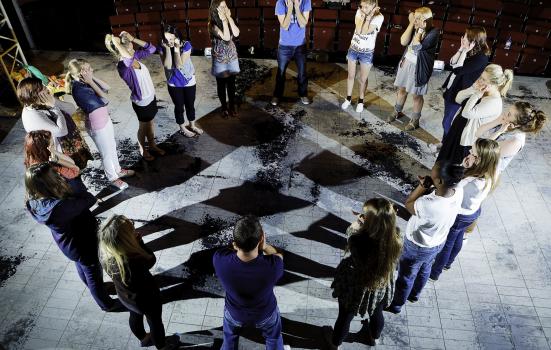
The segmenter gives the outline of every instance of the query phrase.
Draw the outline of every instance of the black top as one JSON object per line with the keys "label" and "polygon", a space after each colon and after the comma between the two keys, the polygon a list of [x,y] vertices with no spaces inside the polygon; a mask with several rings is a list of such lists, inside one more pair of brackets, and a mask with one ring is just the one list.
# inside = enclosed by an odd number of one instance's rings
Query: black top
{"label": "black top", "polygon": [[151,303],[160,301],[160,291],[149,269],[155,265],[156,258],[152,251],[151,251],[140,238],[140,246],[150,255],[146,257],[128,257],[128,260],[125,273],[126,284],[124,284],[117,270],[117,266],[113,261],[112,263],[110,276],[113,280],[118,297],[125,306],[135,312],[143,313]]}
{"label": "black top", "polygon": [[[462,67],[454,68],[447,78],[442,87],[445,89],[444,96],[454,101],[458,92],[467,88],[473,85],[483,72],[489,61],[489,57],[483,53],[481,51],[475,55],[466,58]],[[450,78],[452,74],[455,74],[455,78],[449,89],[446,89]]]}
{"label": "black top", "polygon": [[[435,57],[437,52],[437,47],[439,36],[440,29],[436,28],[432,28],[426,35],[420,43],[421,47],[417,54],[416,73],[416,86],[422,86],[427,84],[433,72],[434,66]],[[412,37],[413,40],[413,34]]]}

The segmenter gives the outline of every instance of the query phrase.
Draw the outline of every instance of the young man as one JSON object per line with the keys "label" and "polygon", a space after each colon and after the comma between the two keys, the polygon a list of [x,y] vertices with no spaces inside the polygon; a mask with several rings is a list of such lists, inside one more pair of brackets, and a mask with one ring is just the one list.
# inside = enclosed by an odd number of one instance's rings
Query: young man
{"label": "young man", "polygon": [[[402,255],[400,259],[398,275],[395,286],[395,292],[392,303],[385,311],[398,314],[406,301],[416,302],[423,288],[428,281],[433,261],[445,243],[450,228],[453,224],[460,209],[463,197],[463,189],[455,187],[463,175],[463,167],[446,162],[437,162],[432,169],[430,177],[419,177],[420,183],[407,199],[405,204],[406,208],[412,215],[407,224]],[[430,189],[434,187],[434,191],[424,194]]]}
{"label": "young man", "polygon": [[276,283],[283,276],[283,257],[276,249],[265,242],[265,236],[259,221],[255,216],[249,215],[238,220],[234,229],[233,249],[227,248],[222,248],[215,253],[213,260],[215,271],[226,292],[223,326],[224,339],[221,349],[226,350],[237,350],[240,329],[245,326],[251,326],[260,329],[266,339],[266,350],[279,350],[288,349],[283,344],[281,319],[275,295],[273,289]]}
{"label": "young man", "polygon": [[307,93],[307,87],[308,83],[306,75],[306,47],[305,36],[311,5],[311,0],[277,0],[275,11],[280,24],[280,37],[277,57],[278,63],[278,70],[276,74],[276,84],[273,97],[270,103],[274,106],[278,104],[284,92],[285,76],[286,69],[291,59],[294,59],[297,67],[297,75],[298,91],[301,102],[306,105],[310,103]]}

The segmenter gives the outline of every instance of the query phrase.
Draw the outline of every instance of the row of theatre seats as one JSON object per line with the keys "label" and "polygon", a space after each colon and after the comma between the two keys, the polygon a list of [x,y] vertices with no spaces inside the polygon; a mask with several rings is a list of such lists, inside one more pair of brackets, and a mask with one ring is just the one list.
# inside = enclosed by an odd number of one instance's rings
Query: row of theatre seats
{"label": "row of theatre seats", "polygon": [[[400,56],[404,50],[399,41],[401,33],[408,23],[408,13],[416,8],[424,5],[432,9],[434,16],[434,25],[441,29],[438,58],[447,62],[460,46],[460,38],[468,25],[480,25],[485,27],[488,34],[488,42],[492,50],[492,61],[505,67],[515,69],[517,74],[539,75],[545,73],[551,54],[551,1],[531,0],[532,4],[510,1],[469,0],[429,1],[412,1],[378,0],[385,20],[377,39],[376,56]],[[196,50],[211,46],[207,26],[209,0],[115,0],[116,15],[109,17],[113,33],[128,31],[144,40],[156,43],[160,40],[160,21],[175,24],[190,41]],[[307,34],[307,44],[310,49],[330,52],[346,52],[354,31],[354,18],[358,3],[352,2],[340,9],[329,9],[323,0],[312,0],[312,9]],[[276,0],[233,0],[230,4],[232,13],[241,31],[237,44],[245,47],[254,46],[261,49],[270,50],[277,48],[279,36],[279,26],[274,10]],[[512,45],[506,50],[506,42],[510,39]]]}

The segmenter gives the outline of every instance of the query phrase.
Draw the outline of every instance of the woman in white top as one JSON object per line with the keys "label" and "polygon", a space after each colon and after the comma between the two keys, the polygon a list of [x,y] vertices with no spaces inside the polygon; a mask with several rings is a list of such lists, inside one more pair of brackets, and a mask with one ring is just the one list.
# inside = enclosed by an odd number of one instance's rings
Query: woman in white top
{"label": "woman in white top", "polygon": [[70,157],[81,170],[85,168],[88,160],[93,159],[88,147],[71,116],[77,110],[73,104],[56,99],[42,83],[40,79],[32,77],[23,79],[18,85],[17,90],[17,97],[24,107],[22,113],[22,120],[25,131],[28,133],[32,131],[45,130],[50,132],[56,150]]}
{"label": "woman in white top", "polygon": [[482,137],[498,141],[501,151],[498,171],[503,172],[513,158],[524,146],[527,133],[537,133],[542,129],[547,120],[546,114],[528,102],[522,102],[518,101],[503,113],[495,120],[479,127],[476,133],[476,137]]}
{"label": "woman in white top", "polygon": [[466,169],[464,178],[459,182],[458,187],[463,188],[463,198],[460,211],[448,233],[445,245],[437,256],[432,266],[430,277],[434,281],[438,279],[443,269],[449,269],[454,260],[462,248],[463,241],[463,237],[467,228],[480,216],[482,202],[495,187],[498,179],[497,167],[499,162],[500,152],[499,144],[495,140],[481,139],[477,139],[468,156],[464,158],[463,165]]}
{"label": "woman in white top", "polygon": [[356,113],[360,113],[364,110],[364,105],[363,101],[368,77],[373,61],[373,54],[377,35],[381,28],[384,18],[379,9],[377,0],[362,0],[360,3],[360,9],[357,10],[355,18],[355,30],[347,56],[348,65],[347,96],[341,107],[344,111],[350,106],[356,71],[357,62],[360,62],[360,88],[358,102],[356,109]]}
{"label": "woman in white top", "polygon": [[481,125],[488,123],[498,118],[502,111],[503,105],[502,99],[510,88],[513,80],[513,73],[510,69],[503,70],[501,66],[494,64],[490,64],[485,69],[479,79],[475,82],[473,86],[458,93],[456,98],[456,102],[463,105],[456,115],[448,133],[443,139],[442,147],[438,155],[437,160],[447,160],[456,163],[460,163],[467,154],[470,148],[474,143],[477,138],[475,133]]}

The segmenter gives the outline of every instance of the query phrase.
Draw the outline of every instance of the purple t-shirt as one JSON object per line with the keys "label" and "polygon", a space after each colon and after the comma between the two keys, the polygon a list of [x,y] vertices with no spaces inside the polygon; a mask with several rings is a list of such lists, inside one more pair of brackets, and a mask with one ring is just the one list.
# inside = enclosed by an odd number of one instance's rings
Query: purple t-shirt
{"label": "purple t-shirt", "polygon": [[217,251],[213,257],[213,262],[216,274],[221,282],[226,291],[225,306],[228,311],[235,320],[245,323],[256,322],[263,320],[273,313],[277,305],[277,301],[273,289],[278,280],[282,277],[284,270],[283,265],[283,261],[280,257],[273,255],[265,255],[261,254],[256,258],[248,262],[244,262],[238,257],[236,252],[227,248],[224,248]]}

